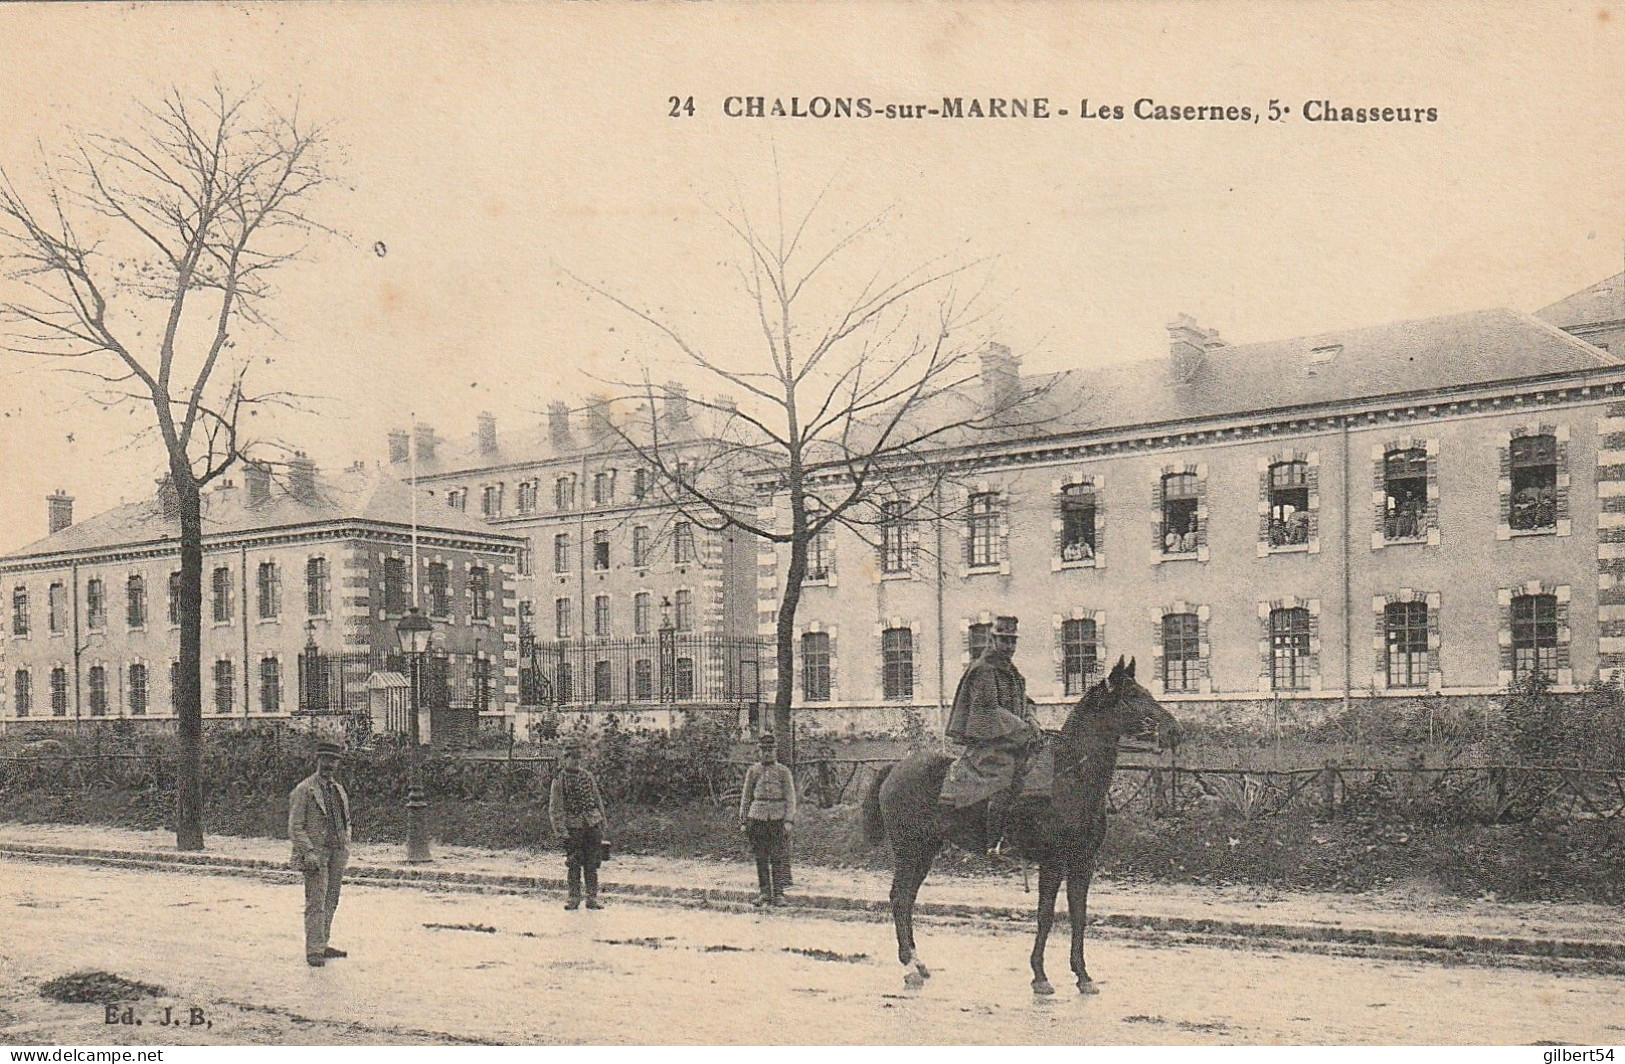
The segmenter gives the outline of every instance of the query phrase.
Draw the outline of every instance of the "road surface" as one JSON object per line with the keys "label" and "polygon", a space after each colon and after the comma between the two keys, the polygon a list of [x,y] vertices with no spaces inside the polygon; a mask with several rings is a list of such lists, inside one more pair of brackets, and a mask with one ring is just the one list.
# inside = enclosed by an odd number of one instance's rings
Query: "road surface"
{"label": "road surface", "polygon": [[[1090,940],[1088,961],[1101,993],[1084,999],[1070,987],[1064,931],[1051,940],[1050,971],[1058,996],[1035,1000],[1028,987],[1028,936],[1002,928],[936,923],[919,927],[921,953],[935,974],[920,992],[905,991],[888,924],[779,910],[760,915],[614,900],[603,912],[564,912],[556,895],[492,895],[346,886],[333,938],[352,955],[315,970],[302,963],[301,887],[242,877],[0,861],[0,1044],[682,1043],[1435,1044],[1620,1043],[1625,1029],[1625,978],[1111,940]],[[37,987],[51,978],[81,970],[101,970],[164,987],[168,994],[135,1007],[144,1025],[107,1024],[101,1007],[44,1002]],[[188,1020],[200,1008],[206,1023],[159,1027],[165,1009]]]}

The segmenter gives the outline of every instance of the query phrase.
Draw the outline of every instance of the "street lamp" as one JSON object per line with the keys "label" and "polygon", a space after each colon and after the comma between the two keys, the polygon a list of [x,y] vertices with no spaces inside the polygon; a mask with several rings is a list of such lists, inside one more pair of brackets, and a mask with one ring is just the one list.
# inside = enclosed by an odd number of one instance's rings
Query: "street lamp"
{"label": "street lamp", "polygon": [[420,678],[422,657],[428,650],[433,625],[414,605],[397,624],[396,631],[401,652],[407,658],[410,671],[410,711],[411,775],[406,803],[408,814],[408,863],[425,863],[432,860],[429,842],[428,803],[422,781],[422,748],[420,738]]}

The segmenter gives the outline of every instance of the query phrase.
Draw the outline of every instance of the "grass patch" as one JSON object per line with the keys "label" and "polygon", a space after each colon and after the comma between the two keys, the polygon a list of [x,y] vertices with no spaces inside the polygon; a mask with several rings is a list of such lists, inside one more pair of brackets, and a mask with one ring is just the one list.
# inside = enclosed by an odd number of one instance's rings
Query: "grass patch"
{"label": "grass patch", "polygon": [[63,1003],[108,1004],[130,1000],[141,997],[160,997],[168,993],[163,987],[129,979],[106,971],[85,971],[59,977],[42,985],[39,993],[43,997]]}

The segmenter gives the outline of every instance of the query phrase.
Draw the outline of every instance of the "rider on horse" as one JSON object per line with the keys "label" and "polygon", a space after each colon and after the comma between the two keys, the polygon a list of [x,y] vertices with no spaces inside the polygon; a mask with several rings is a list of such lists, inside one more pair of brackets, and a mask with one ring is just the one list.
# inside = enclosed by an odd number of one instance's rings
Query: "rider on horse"
{"label": "rider on horse", "polygon": [[1022,768],[1029,754],[1042,743],[1042,732],[1029,709],[1025,679],[1011,661],[1017,642],[1017,618],[1009,616],[996,617],[989,642],[980,657],[970,665],[958,685],[946,729],[946,738],[966,745],[965,754],[950,768],[940,800],[959,810],[987,801],[986,842],[989,849],[996,847],[1002,837],[1005,817],[1016,798]]}

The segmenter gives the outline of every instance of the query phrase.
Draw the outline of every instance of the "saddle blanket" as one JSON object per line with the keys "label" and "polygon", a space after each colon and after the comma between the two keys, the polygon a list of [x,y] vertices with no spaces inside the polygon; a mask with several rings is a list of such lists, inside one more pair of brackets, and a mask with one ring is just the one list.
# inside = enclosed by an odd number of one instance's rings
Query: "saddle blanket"
{"label": "saddle blanket", "polygon": [[[959,809],[981,802],[1009,789],[1013,781],[1017,760],[1012,752],[995,748],[967,752],[952,763],[946,775],[940,800]],[[1028,759],[1019,797],[1023,799],[1053,797],[1055,758],[1053,746],[1047,742]]]}

